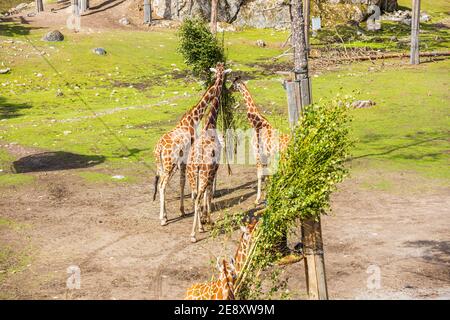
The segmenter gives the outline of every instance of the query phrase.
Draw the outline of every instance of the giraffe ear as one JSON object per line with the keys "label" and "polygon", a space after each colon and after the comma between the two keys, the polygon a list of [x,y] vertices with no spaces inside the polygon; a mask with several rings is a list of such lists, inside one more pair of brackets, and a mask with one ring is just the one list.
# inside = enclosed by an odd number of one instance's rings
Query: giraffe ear
{"label": "giraffe ear", "polygon": [[220,262],[220,258],[217,258],[216,264],[216,268],[221,272],[222,270],[222,264]]}
{"label": "giraffe ear", "polygon": [[214,73],[217,73],[217,69],[215,68],[210,68],[210,71]]}
{"label": "giraffe ear", "polygon": [[226,69],[224,72],[224,74],[227,74],[232,72],[232,69]]}

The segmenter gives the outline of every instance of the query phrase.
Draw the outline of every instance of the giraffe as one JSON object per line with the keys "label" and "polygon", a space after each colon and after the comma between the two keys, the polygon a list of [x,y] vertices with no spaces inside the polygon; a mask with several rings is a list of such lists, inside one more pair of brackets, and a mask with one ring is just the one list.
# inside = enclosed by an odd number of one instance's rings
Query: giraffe
{"label": "giraffe", "polygon": [[241,227],[242,232],[239,244],[234,257],[235,262],[234,264],[237,275],[241,270],[247,258],[249,251],[252,239],[253,232],[259,220],[253,217],[247,225]]}
{"label": "giraffe", "polygon": [[237,277],[234,265],[234,260],[235,259],[231,258],[229,263],[223,258],[221,265],[218,261],[217,266],[220,273],[218,280],[210,282],[198,284],[194,284],[187,290],[185,300],[234,300],[234,284]]}
{"label": "giraffe", "polygon": [[[195,140],[188,157],[187,170],[187,174],[192,193],[192,198],[194,201],[194,217],[191,235],[191,241],[196,243],[196,227],[200,232],[204,232],[201,214],[200,202],[203,196],[204,210],[206,209],[206,220],[210,223],[210,218],[212,195],[212,189],[219,165],[220,156],[222,145],[220,136],[217,132],[216,127],[217,118],[219,110],[219,105],[222,87],[222,82],[214,89],[216,89],[208,117],[206,121],[203,129],[199,137]],[[222,75],[221,80],[223,80],[224,76],[232,70],[228,69],[223,72],[223,63],[217,65],[217,73]]]}
{"label": "giraffe", "polygon": [[257,172],[257,178],[258,182],[257,187],[257,196],[255,202],[256,204],[260,203],[261,197],[262,182],[264,175],[264,171],[267,167],[269,159],[275,156],[277,153],[286,149],[290,139],[289,135],[285,134],[277,135],[277,130],[273,128],[269,122],[259,111],[247,87],[239,77],[236,77],[233,82],[232,86],[234,91],[240,91],[245,100],[247,108],[247,118],[253,129],[252,145],[256,160]]}
{"label": "giraffe", "polygon": [[167,225],[167,215],[165,201],[165,196],[166,186],[176,170],[180,169],[180,209],[181,215],[184,215],[184,189],[186,178],[186,159],[188,155],[190,147],[195,139],[196,130],[202,119],[209,104],[215,96],[218,87],[222,87],[223,79],[223,66],[222,68],[212,69],[213,72],[217,71],[215,83],[209,87],[197,104],[184,114],[176,127],[161,137],[154,150],[155,162],[157,170],[155,179],[153,201],[155,201],[159,183],[160,203],[160,222],[162,226]]}

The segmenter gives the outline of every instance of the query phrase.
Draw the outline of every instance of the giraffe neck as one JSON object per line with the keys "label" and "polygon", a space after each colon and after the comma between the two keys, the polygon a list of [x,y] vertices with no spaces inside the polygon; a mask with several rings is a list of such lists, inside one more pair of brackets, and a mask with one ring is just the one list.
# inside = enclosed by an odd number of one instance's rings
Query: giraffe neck
{"label": "giraffe neck", "polygon": [[259,111],[248,89],[245,84],[241,81],[239,88],[239,89],[244,97],[246,103],[247,109],[247,117],[249,121],[254,128],[261,126],[262,124],[267,122],[264,117]]}
{"label": "giraffe neck", "polygon": [[217,118],[219,110],[220,102],[220,98],[222,91],[222,87],[224,78],[224,74],[219,75],[221,76],[218,75],[215,85],[214,98],[213,96],[211,108],[207,119],[205,123],[205,129],[214,129],[216,128]]}
{"label": "giraffe neck", "polygon": [[203,95],[200,101],[190,110],[185,114],[179,124],[179,126],[187,125],[193,127],[197,126],[203,117],[208,106],[210,102],[214,99],[216,91],[217,85],[221,85],[223,78],[222,74],[218,74],[215,83],[209,87],[207,91]]}
{"label": "giraffe neck", "polygon": [[248,252],[248,248],[250,241],[250,235],[248,235],[242,234],[240,242],[235,255],[235,263],[236,273],[240,272],[247,257]]}

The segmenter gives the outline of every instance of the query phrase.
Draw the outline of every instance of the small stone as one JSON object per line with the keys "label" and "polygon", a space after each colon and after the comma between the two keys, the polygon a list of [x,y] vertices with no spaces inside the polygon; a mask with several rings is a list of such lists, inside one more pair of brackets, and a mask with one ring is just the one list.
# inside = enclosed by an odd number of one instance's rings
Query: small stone
{"label": "small stone", "polygon": [[10,72],[12,70],[9,68],[5,68],[7,69],[0,69],[0,74],[6,74]]}
{"label": "small stone", "polygon": [[356,101],[355,101],[350,105],[354,108],[368,108],[373,106],[377,104],[371,100],[358,100]]}
{"label": "small stone", "polygon": [[64,36],[60,31],[56,30],[55,30],[47,33],[42,39],[44,41],[48,41],[53,42],[58,41],[62,41],[64,40]]}
{"label": "small stone", "polygon": [[128,25],[130,24],[129,20],[125,17],[124,17],[120,19],[119,22],[120,24],[124,25]]}
{"label": "small stone", "polygon": [[59,89],[57,89],[56,96],[59,97],[64,95],[63,92]]}
{"label": "small stone", "polygon": [[114,179],[116,179],[120,180],[125,178],[125,176],[121,175],[115,175],[111,177]]}
{"label": "small stone", "polygon": [[93,50],[93,54],[94,53],[98,55],[106,55],[106,50],[103,48],[94,48]]}
{"label": "small stone", "polygon": [[266,47],[266,45],[265,41],[264,41],[260,39],[256,41],[256,45],[259,47],[264,48],[262,47]]}

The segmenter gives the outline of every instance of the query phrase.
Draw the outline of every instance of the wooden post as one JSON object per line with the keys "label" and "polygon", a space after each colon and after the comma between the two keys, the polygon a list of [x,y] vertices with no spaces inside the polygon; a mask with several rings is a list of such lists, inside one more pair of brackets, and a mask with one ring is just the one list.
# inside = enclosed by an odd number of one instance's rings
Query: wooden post
{"label": "wooden post", "polygon": [[420,62],[419,51],[419,41],[420,19],[420,0],[411,0],[413,1],[412,5],[412,9],[411,32],[411,50],[410,63],[413,64],[419,64]]}
{"label": "wooden post", "polygon": [[304,11],[305,30],[305,40],[307,51],[308,56],[309,56],[310,50],[310,41],[309,37],[310,21],[310,0],[304,0],[304,8],[303,13]]}
{"label": "wooden post", "polygon": [[151,0],[144,0],[144,24],[151,24],[152,22],[152,13],[151,4]]}
{"label": "wooden post", "polygon": [[[323,244],[321,230],[320,215],[318,219],[310,218],[302,219],[302,241],[304,249],[305,258],[304,260],[308,294],[310,299],[317,299],[324,300],[328,298],[323,249]],[[303,13],[303,5],[302,0],[291,0],[290,12],[292,35],[292,43],[294,50],[294,80],[296,84],[296,90],[299,94],[296,98],[296,102],[300,113],[304,112],[302,107],[312,103],[311,84],[308,72],[308,55],[306,41],[307,37]]]}
{"label": "wooden post", "polygon": [[212,0],[211,3],[211,14],[210,29],[213,34],[215,34],[217,31],[217,23],[218,5],[218,0]]}
{"label": "wooden post", "polygon": [[43,12],[44,11],[43,0],[36,0],[36,10],[39,14],[39,12]]}
{"label": "wooden post", "polygon": [[304,219],[301,226],[302,234],[303,252],[305,257],[304,262],[306,278],[307,291],[310,299],[317,300],[327,300],[328,296],[325,267],[322,235],[320,217],[316,219]]}

